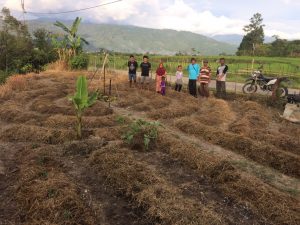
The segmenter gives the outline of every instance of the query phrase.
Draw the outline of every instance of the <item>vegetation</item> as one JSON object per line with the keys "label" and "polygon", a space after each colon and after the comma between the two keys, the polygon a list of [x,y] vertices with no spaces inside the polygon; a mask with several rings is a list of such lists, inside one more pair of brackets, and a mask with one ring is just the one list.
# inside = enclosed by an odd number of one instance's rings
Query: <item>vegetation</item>
{"label": "vegetation", "polygon": [[249,55],[253,54],[254,56],[256,48],[259,48],[264,42],[264,32],[263,27],[266,26],[262,24],[263,20],[262,15],[258,13],[256,13],[250,20],[250,24],[245,26],[243,30],[246,32],[246,35],[244,36],[242,41],[238,49],[237,55]]}
{"label": "vegetation", "polygon": [[26,25],[19,21],[14,17],[10,14],[10,10],[6,8],[2,8],[0,15],[1,19],[0,42],[0,82],[4,82],[6,77],[13,73],[20,73],[37,72],[42,71],[45,64],[52,62],[56,60],[56,55],[53,51],[53,48],[50,43],[50,37],[48,32],[43,29],[38,29],[33,32],[33,38],[30,34]]}
{"label": "vegetation", "polygon": [[88,64],[88,59],[83,53],[83,46],[84,44],[88,45],[89,44],[85,39],[81,37],[78,33],[79,26],[81,22],[81,18],[77,17],[73,22],[70,28],[69,29],[66,25],[59,21],[56,21],[55,26],[61,28],[66,34],[62,37],[59,35],[53,37],[53,42],[55,46],[55,48],[59,56],[59,62],[63,63],[70,66],[71,69],[86,69],[86,68]]}
{"label": "vegetation", "polygon": [[143,145],[146,150],[148,150],[150,145],[151,144],[155,143],[158,137],[158,128],[161,124],[157,122],[148,122],[141,119],[138,119],[130,124],[128,128],[128,131],[123,135],[123,139],[134,148],[140,148],[141,146],[141,140],[143,144]]}
{"label": "vegetation", "polygon": [[264,27],[262,15],[257,12],[250,20],[250,24],[245,26],[243,30],[247,33],[243,38],[241,43],[236,54],[239,55],[265,56],[280,57],[285,57],[289,56],[291,57],[296,56],[300,56],[300,40],[296,40],[290,41],[283,39],[281,39],[278,35],[274,35],[275,40],[271,43],[264,43],[264,31],[263,27]]}
{"label": "vegetation", "polygon": [[82,118],[84,110],[96,103],[98,97],[98,93],[96,92],[93,93],[89,95],[88,90],[87,81],[85,76],[79,76],[77,80],[76,87],[76,91],[75,95],[69,98],[73,103],[76,110],[77,126],[76,124],[77,136],[80,140],[82,137]]}
{"label": "vegetation", "polygon": [[86,70],[88,67],[89,59],[87,55],[85,54],[79,54],[81,55],[76,55],[71,58],[69,62],[70,66],[71,69],[74,70]]}

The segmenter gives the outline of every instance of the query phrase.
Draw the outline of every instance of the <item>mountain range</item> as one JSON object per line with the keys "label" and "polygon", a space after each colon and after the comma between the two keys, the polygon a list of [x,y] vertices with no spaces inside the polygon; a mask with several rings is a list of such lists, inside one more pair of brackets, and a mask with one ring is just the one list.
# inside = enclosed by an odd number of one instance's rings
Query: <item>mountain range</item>
{"label": "mountain range", "polygon": [[[227,43],[233,45],[239,46],[243,38],[243,35],[235,34],[229,34],[227,35],[215,35],[210,38],[212,38],[218,41]],[[269,43],[274,41],[275,39],[274,37],[266,36],[265,37],[265,43]]]}
{"label": "mountain range", "polygon": [[[87,40],[90,44],[87,48],[88,51],[96,51],[103,48],[113,51],[125,53],[149,53],[169,55],[173,55],[179,52],[189,54],[212,55],[218,55],[222,53],[229,54],[235,54],[237,49],[237,45],[227,43],[215,40],[212,38],[202,35],[186,31],[178,31],[167,29],[152,29],[126,25],[104,24],[82,23],[79,29],[79,34]],[[39,19],[35,20],[29,20],[27,23],[31,32],[36,29],[43,28],[55,33],[62,33],[61,29],[53,25],[55,21]],[[71,21],[60,21],[71,27]]]}

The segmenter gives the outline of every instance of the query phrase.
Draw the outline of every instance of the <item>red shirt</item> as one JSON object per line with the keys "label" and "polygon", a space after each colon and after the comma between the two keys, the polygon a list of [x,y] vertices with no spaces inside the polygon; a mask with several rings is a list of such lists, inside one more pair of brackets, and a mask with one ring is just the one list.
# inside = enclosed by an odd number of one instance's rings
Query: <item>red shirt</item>
{"label": "red shirt", "polygon": [[162,76],[166,74],[166,72],[165,68],[158,68],[156,71],[156,73],[158,76]]}

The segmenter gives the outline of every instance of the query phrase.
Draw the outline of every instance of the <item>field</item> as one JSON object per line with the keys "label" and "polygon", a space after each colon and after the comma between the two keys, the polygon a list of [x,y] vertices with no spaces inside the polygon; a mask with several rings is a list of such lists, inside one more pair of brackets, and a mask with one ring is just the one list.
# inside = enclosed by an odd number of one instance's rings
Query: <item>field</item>
{"label": "field", "polygon": [[[257,70],[262,64],[263,68],[263,73],[267,76],[285,76],[290,77],[291,81],[290,87],[300,89],[300,62],[299,58],[290,58],[268,57],[254,57],[254,63],[252,64],[253,57],[243,56],[225,56],[228,65],[230,69],[228,79],[229,81],[243,83],[249,76],[253,70]],[[150,61],[153,65],[153,68],[157,68],[160,61],[163,61],[168,72],[168,73],[175,74],[176,69],[178,65],[182,65],[186,68],[190,60],[191,56],[160,56],[150,56]],[[127,70],[127,63],[129,56],[127,55],[113,54],[110,56],[109,67],[111,68],[121,70]],[[221,56],[210,56],[206,57],[202,56],[196,56],[197,61],[201,64],[203,59],[208,59],[211,67],[214,72],[218,65],[218,60]],[[103,59],[103,55],[90,54],[90,64],[89,69],[94,70],[96,65],[98,67],[102,65]],[[136,55],[138,62],[142,62],[142,55]]]}
{"label": "field", "polygon": [[[6,84],[0,87],[0,224],[54,224],[155,225],[224,225],[228,224],[300,225],[300,126],[283,120],[278,116],[282,111],[281,106],[274,105],[267,96],[258,96],[230,95],[228,101],[212,98],[208,100],[196,99],[184,93],[177,93],[168,89],[165,97],[155,94],[153,84],[150,91],[137,88],[129,88],[126,78],[110,71],[107,76],[112,78],[112,94],[117,97],[110,108],[106,102],[99,101],[84,113],[84,140],[76,140],[74,108],[66,98],[75,92],[76,72],[53,72],[49,71],[38,75],[14,76],[9,78]],[[139,141],[133,145],[125,143],[122,136],[132,122],[137,119],[160,122],[158,139],[146,151]],[[98,76],[90,84],[91,89],[103,88]],[[85,73],[91,79],[92,73]]]}

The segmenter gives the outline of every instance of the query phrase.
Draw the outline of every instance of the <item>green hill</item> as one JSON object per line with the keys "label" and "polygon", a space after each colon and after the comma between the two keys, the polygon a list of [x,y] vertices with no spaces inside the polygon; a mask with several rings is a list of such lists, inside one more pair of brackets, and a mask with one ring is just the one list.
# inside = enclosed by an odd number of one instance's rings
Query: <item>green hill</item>
{"label": "green hill", "polygon": [[[91,43],[87,50],[93,51],[102,48],[119,52],[130,53],[145,53],[147,52],[159,54],[175,54],[179,52],[191,54],[193,53],[192,48],[202,55],[217,55],[221,53],[232,54],[236,53],[236,46],[220,42],[202,35],[197,34],[190,32],[170,30],[168,29],[153,29],[122,25],[102,24],[83,23],[80,27],[79,33]],[[28,21],[30,31],[40,28],[45,28],[53,32],[61,32],[58,28],[53,25],[53,21],[37,20]],[[65,22],[66,24],[70,24],[72,22]]]}

